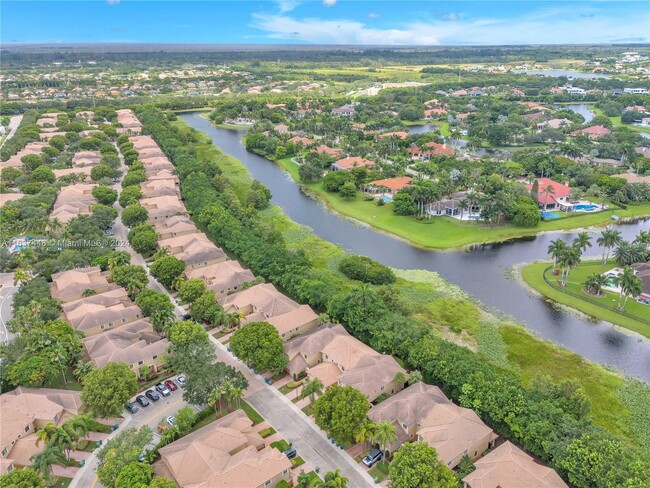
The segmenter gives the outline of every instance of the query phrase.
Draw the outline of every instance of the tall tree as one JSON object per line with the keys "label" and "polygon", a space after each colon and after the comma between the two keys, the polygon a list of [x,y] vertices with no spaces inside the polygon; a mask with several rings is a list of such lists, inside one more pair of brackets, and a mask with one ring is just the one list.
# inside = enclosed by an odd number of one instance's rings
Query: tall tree
{"label": "tall tree", "polygon": [[[621,310],[625,308],[629,296],[637,297],[643,292],[643,283],[641,279],[634,274],[634,270],[629,266],[625,266],[622,274],[616,279],[616,283],[620,290],[617,308]],[[621,301],[623,296],[625,296],[625,300]]]}
{"label": "tall tree", "polygon": [[324,387],[322,381],[318,378],[312,378],[306,382],[302,389],[302,398],[309,396],[311,404],[315,401],[315,397],[322,395]]}
{"label": "tall tree", "polygon": [[601,235],[596,241],[599,246],[604,247],[606,251],[603,256],[602,265],[604,265],[609,258],[610,250],[620,244],[623,240],[620,231],[612,229],[607,229],[602,231]]}
{"label": "tall tree", "polygon": [[137,391],[137,384],[136,375],[128,365],[119,362],[109,363],[103,367],[91,371],[84,380],[81,398],[85,405],[100,417],[115,417],[121,413],[125,404]]}
{"label": "tall tree", "polygon": [[389,468],[389,478],[391,488],[457,488],[458,482],[452,471],[447,468],[439,459],[436,450],[424,442],[405,443],[396,452]]}
{"label": "tall tree", "polygon": [[386,451],[387,447],[391,444],[397,440],[396,429],[392,422],[385,420],[387,421],[382,421],[376,424],[374,433],[373,437],[373,441],[378,443],[382,452]]}
{"label": "tall tree", "polygon": [[287,366],[288,360],[284,352],[282,340],[274,326],[266,322],[252,322],[237,330],[233,335],[230,341],[229,345],[233,353],[240,359],[260,372],[278,372],[283,370]]}
{"label": "tall tree", "polygon": [[582,250],[582,252],[585,252],[587,248],[592,246],[591,241],[591,235],[587,232],[581,232],[573,239],[572,244]]}
{"label": "tall tree", "polygon": [[347,386],[333,385],[319,398],[314,402],[315,422],[319,427],[327,432],[328,436],[340,443],[353,441],[355,432],[362,423],[369,409],[369,403],[365,396],[353,387]]}

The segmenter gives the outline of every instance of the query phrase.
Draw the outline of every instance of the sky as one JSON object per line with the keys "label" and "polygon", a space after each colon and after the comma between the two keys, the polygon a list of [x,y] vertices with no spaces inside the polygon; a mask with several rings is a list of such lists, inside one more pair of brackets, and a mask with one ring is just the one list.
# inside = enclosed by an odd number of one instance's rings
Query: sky
{"label": "sky", "polygon": [[650,4],[649,0],[629,1],[596,0],[592,1],[484,1],[312,0],[167,1],[125,0],[28,1],[3,0],[0,4],[0,43],[211,43],[292,44],[415,45],[472,45],[629,43],[650,42]]}

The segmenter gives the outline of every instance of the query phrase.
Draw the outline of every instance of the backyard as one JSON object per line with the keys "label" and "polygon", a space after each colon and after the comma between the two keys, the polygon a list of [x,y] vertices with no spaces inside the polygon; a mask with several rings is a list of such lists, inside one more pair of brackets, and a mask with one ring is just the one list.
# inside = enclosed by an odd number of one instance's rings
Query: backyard
{"label": "backyard", "polygon": [[552,274],[551,267],[548,262],[539,262],[528,265],[522,271],[522,275],[526,283],[545,296],[557,302],[574,308],[589,315],[629,329],[650,338],[650,306],[642,304],[630,297],[623,310],[617,310],[619,296],[616,292],[604,291],[604,296],[600,297],[590,295],[583,291],[583,284],[587,277],[596,273],[602,274],[616,267],[616,263],[611,260],[604,265],[599,261],[587,261],[582,263],[570,272],[566,288],[561,288],[558,284],[560,277]]}

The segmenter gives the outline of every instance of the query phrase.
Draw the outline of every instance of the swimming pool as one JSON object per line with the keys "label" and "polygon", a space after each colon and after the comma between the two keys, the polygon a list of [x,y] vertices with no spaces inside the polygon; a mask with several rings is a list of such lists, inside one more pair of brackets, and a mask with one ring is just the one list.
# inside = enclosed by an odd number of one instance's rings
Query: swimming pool
{"label": "swimming pool", "polygon": [[547,211],[543,211],[542,213],[541,211],[541,216],[546,219],[552,220],[553,219],[558,219],[563,217],[563,215],[557,212]]}
{"label": "swimming pool", "polygon": [[393,199],[391,196],[386,195],[382,195],[381,198],[381,199],[385,201],[383,202],[390,203],[394,200]]}
{"label": "swimming pool", "polygon": [[583,211],[590,212],[598,209],[600,208],[596,205],[590,204],[582,204],[574,206],[575,211]]}

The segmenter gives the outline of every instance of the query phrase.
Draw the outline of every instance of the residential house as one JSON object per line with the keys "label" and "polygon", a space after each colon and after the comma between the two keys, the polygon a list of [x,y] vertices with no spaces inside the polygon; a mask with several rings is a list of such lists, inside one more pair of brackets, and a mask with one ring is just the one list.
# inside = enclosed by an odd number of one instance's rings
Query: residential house
{"label": "residential house", "polygon": [[265,442],[253,428],[252,423],[243,410],[237,410],[159,449],[160,461],[154,464],[154,472],[158,475],[172,479],[181,487],[212,487],[263,488],[276,486],[282,479],[286,482],[291,479],[291,461],[277,449],[264,446]]}
{"label": "residential house", "polygon": [[92,206],[97,203],[91,192],[97,184],[76,184],[63,187],[60,191],[54,204],[53,209],[50,215],[52,219],[56,218],[62,223],[66,223],[78,215],[86,215],[92,213]]}
{"label": "residential house", "polygon": [[151,176],[163,171],[165,171],[170,174],[173,174],[174,168],[173,164],[164,156],[159,156],[155,157],[152,157],[142,160],[141,161],[144,167],[145,171],[149,178],[152,179]]}
{"label": "residential house", "polygon": [[443,108],[434,108],[430,109],[424,110],[424,119],[429,120],[442,116],[446,115],[447,114],[447,110]]}
{"label": "residential house", "polygon": [[136,151],[139,151],[144,149],[153,148],[160,148],[151,136],[133,136],[128,139],[133,145]]}
{"label": "residential house", "polygon": [[77,167],[58,169],[54,169],[53,172],[54,175],[57,180],[63,177],[68,176],[74,174],[79,175],[84,178],[82,181],[90,179],[91,176],[92,166],[86,166],[82,167]]}
{"label": "residential house", "polygon": [[395,177],[372,181],[368,183],[364,186],[364,192],[372,194],[388,194],[393,195],[411,184],[413,178],[409,177]]}
{"label": "residential house", "polygon": [[160,239],[166,239],[174,237],[197,233],[198,230],[190,218],[186,215],[177,215],[179,216],[174,216],[156,223],[154,227],[155,232],[160,236]]}
{"label": "residential house", "polygon": [[605,127],[600,125],[595,125],[597,126],[593,126],[571,132],[570,135],[573,136],[585,135],[591,139],[597,139],[603,136],[611,133],[611,131]]}
{"label": "residential house", "polygon": [[25,195],[21,193],[1,193],[0,196],[0,207],[3,207],[6,203],[16,201],[22,199]]}
{"label": "residential house", "polygon": [[92,166],[97,165],[101,162],[102,156],[99,151],[81,151],[74,154],[72,158],[72,166],[77,167]]}
{"label": "residential house", "polygon": [[632,265],[635,274],[642,282],[642,290],[640,296],[641,299],[646,300],[650,300],[650,263],[636,263]]}
{"label": "residential house", "polygon": [[279,134],[284,134],[289,132],[289,127],[285,124],[277,124],[273,129]]}
{"label": "residential house", "polygon": [[99,368],[111,362],[121,362],[127,364],[139,378],[143,366],[147,366],[150,372],[157,372],[163,365],[163,357],[167,352],[170,344],[167,339],[162,339],[160,335],[154,331],[151,324],[146,320],[138,320],[107,332],[89,337],[84,340],[84,345],[87,355],[95,366]]}
{"label": "residential house", "polygon": [[[167,167],[163,168],[158,168],[154,171],[148,171],[148,182],[163,180],[168,180],[173,181],[176,186],[181,186],[178,177],[173,173],[174,169],[172,164],[171,168]],[[151,167],[154,165],[150,164],[149,166]],[[146,170],[146,164],[145,167]]]}
{"label": "residential house", "polygon": [[556,130],[566,127],[568,127],[573,123],[571,120],[564,118],[555,118],[550,120],[539,122],[536,127],[541,130],[546,127],[549,127]]}
{"label": "residential house", "polygon": [[409,136],[408,132],[402,131],[399,131],[395,132],[390,132],[378,135],[379,139],[394,137],[402,140],[406,139]]}
{"label": "residential house", "polygon": [[52,282],[50,286],[50,291],[52,298],[64,302],[68,302],[83,298],[84,291],[91,290],[98,294],[104,293],[110,290],[118,288],[118,286],[108,282],[107,277],[108,273],[104,272],[98,267],[89,267],[87,268],[78,268],[57,273],[52,275]]}
{"label": "residential house", "polygon": [[[614,177],[625,179],[628,183],[641,183],[650,184],[650,175],[645,176],[634,174],[626,173],[618,174]],[[647,153],[650,158],[650,148],[643,148],[647,149]]]}
{"label": "residential house", "polygon": [[186,214],[186,210],[182,202],[178,198],[177,196],[161,196],[159,197],[144,198],[140,200],[140,204],[148,211],[148,223],[153,224],[179,214]]}
{"label": "residential house", "polygon": [[339,108],[336,108],[331,111],[332,115],[333,115],[341,117],[352,117],[355,115],[355,111],[354,107],[347,105],[344,106]]}
{"label": "residential house", "polygon": [[564,90],[567,94],[572,95],[578,95],[582,96],[586,93],[584,89],[576,87],[574,87],[568,86],[570,87],[565,87]]}
{"label": "residential house", "polygon": [[[566,200],[571,191],[570,187],[547,178],[538,178],[538,191],[537,196],[538,204],[543,211],[552,210],[558,208],[566,211],[568,202]],[[530,190],[532,190],[533,185],[531,183],[524,185]]]}
{"label": "residential house", "polygon": [[474,463],[476,469],[462,479],[464,488],[519,488],[523,487],[538,488],[568,488],[568,486],[553,469],[547,467],[537,463],[532,457],[510,442],[506,442],[495,449],[482,458]]}
{"label": "residential house", "polygon": [[167,238],[158,242],[159,248],[167,248],[170,254],[185,262],[189,269],[199,268],[221,262],[226,261],[227,257],[224,251],[213,244],[205,234],[198,232],[192,234],[188,234]]}
{"label": "residential house", "polygon": [[215,292],[217,299],[222,298],[231,293],[237,292],[242,284],[254,281],[255,277],[250,270],[243,268],[237,260],[228,260],[200,268],[185,271],[185,275],[187,279],[191,279],[196,278],[204,281],[208,289]]}
{"label": "residential house", "polygon": [[623,91],[624,94],[639,94],[646,95],[650,92],[645,88],[640,87],[636,87],[634,88],[624,88]]}
{"label": "residential house", "polygon": [[339,158],[343,151],[341,148],[332,148],[328,146],[324,145],[321,145],[317,147],[316,146],[315,151],[319,154],[326,154],[331,157],[334,158]]}
{"label": "residential house", "polygon": [[159,180],[150,180],[145,182],[140,185],[142,191],[143,197],[148,198],[164,196],[175,196],[180,197],[180,188],[177,186],[175,181],[171,179],[163,179]]}
{"label": "residential house", "polygon": [[454,150],[452,147],[445,144],[440,144],[433,141],[425,143],[425,147],[429,150],[431,155],[436,156],[434,155],[454,156]]}
{"label": "residential house", "polygon": [[1,454],[0,475],[15,467],[23,467],[31,465],[31,457],[44,449],[44,444],[36,445],[37,440],[35,432],[51,422],[58,426],[65,420],[75,416],[81,408],[82,404],[79,392],[75,391],[43,388],[26,388],[21,386],[0,396],[0,450]]}
{"label": "residential house", "polygon": [[138,159],[141,161],[152,158],[166,158],[165,154],[162,152],[158,146],[153,147],[149,147],[137,150],[138,154]]}
{"label": "residential house", "polygon": [[299,144],[305,146],[310,146],[314,143],[313,142],[312,140],[306,137],[294,136],[287,141],[290,142],[294,144]]}
{"label": "residential house", "polygon": [[318,320],[318,315],[307,305],[301,305],[282,294],[270,283],[262,283],[220,299],[219,303],[227,313],[241,312],[244,316],[243,324],[264,321],[273,324],[284,341],[296,335],[304,333],[316,327]]}
{"label": "residential house", "polygon": [[124,288],[120,287],[62,304],[63,318],[76,329],[84,333],[85,337],[90,337],[111,329],[117,328],[142,318],[142,312],[130,299]]}
{"label": "residential house", "polygon": [[296,378],[304,374],[321,380],[326,388],[334,384],[352,386],[360,390],[372,402],[383,393],[392,394],[403,389],[403,382],[396,381],[395,377],[399,372],[406,373],[391,356],[380,354],[347,333],[343,326],[336,324],[326,324],[285,343],[284,349],[289,359],[288,372]]}
{"label": "residential house", "polygon": [[462,220],[474,220],[480,217],[481,209],[479,206],[474,204],[470,205],[468,199],[469,192],[465,191],[460,191],[431,203],[427,204],[426,209],[427,214],[431,216],[438,216],[447,215]]}
{"label": "residential house", "polygon": [[352,157],[348,156],[348,157],[340,159],[331,165],[331,170],[334,171],[345,170],[349,170],[358,167],[363,167],[372,168],[375,166],[375,162],[359,157]]}

